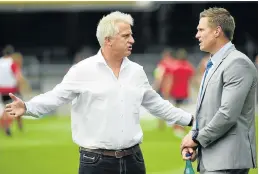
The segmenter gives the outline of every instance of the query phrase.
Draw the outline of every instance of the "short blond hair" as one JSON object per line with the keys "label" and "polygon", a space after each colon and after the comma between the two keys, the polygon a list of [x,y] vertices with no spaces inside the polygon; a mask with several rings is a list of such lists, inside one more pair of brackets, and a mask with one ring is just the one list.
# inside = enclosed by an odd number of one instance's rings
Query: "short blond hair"
{"label": "short blond hair", "polygon": [[233,40],[233,38],[235,27],[235,23],[234,19],[231,15],[226,9],[222,8],[212,7],[214,8],[211,8],[207,9],[200,13],[200,19],[204,17],[208,17],[209,19],[209,24],[211,27],[215,27],[219,26],[221,27],[223,31],[225,36],[231,41]]}
{"label": "short blond hair", "polygon": [[116,24],[119,22],[124,22],[130,24],[132,27],[133,25],[133,19],[131,15],[117,11],[115,11],[103,17],[99,22],[98,27],[97,25],[96,36],[98,41],[101,47],[104,45],[104,41],[106,37],[111,37],[115,35],[119,32],[119,30]]}

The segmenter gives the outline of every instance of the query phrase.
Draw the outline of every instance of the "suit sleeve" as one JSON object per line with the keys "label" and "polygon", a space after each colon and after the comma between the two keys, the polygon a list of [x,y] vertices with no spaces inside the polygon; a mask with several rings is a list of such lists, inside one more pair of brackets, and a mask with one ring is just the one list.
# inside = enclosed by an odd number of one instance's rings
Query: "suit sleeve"
{"label": "suit sleeve", "polygon": [[237,123],[238,118],[240,115],[246,98],[249,91],[254,84],[253,84],[255,77],[255,72],[247,60],[239,58],[234,60],[228,67],[226,67],[223,73],[223,87],[221,101],[221,105],[213,118],[204,128],[200,130],[197,139],[202,146],[205,147],[209,146],[213,142],[221,137],[233,126]]}

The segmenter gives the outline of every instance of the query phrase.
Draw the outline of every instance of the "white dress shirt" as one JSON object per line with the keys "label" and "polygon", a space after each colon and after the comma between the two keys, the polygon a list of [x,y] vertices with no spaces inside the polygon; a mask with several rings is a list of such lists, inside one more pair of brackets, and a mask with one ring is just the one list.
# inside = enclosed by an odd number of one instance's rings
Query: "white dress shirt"
{"label": "white dress shirt", "polygon": [[170,102],[162,99],[152,88],[149,83],[143,67],[131,61],[127,57],[123,60],[118,78],[114,75],[112,70],[107,64],[100,50],[97,54],[82,61],[72,67],[64,77],[61,83],[56,86],[53,90],[35,97],[25,104],[27,109],[26,114],[37,117],[39,117],[52,111],[63,104],[72,101],[71,119],[72,135],[73,141],[78,145],[82,147],[93,149],[101,148],[102,149],[112,149],[116,150],[130,147],[142,142],[143,133],[140,124],[140,118],[139,113],[141,105],[147,109],[152,114],[166,120],[168,124],[179,124],[185,126],[189,124],[192,118],[191,114],[173,106]]}

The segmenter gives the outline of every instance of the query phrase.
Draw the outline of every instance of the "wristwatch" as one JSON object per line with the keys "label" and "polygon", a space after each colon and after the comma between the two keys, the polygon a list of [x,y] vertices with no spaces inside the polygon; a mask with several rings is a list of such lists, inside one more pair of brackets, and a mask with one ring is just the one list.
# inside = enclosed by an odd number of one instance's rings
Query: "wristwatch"
{"label": "wristwatch", "polygon": [[199,145],[200,144],[199,141],[196,140],[197,136],[198,136],[199,132],[198,130],[195,130],[192,135],[192,139],[195,143]]}

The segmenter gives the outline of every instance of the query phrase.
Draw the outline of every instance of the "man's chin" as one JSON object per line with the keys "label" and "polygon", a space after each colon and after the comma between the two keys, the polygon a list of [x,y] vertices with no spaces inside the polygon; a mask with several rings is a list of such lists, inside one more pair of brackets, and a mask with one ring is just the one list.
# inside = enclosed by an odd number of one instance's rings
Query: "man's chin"
{"label": "man's chin", "polygon": [[130,56],[132,52],[131,51],[127,51],[126,54],[126,56],[124,57],[126,57]]}
{"label": "man's chin", "polygon": [[200,46],[200,50],[203,51],[207,52],[206,51],[205,48],[202,46]]}

